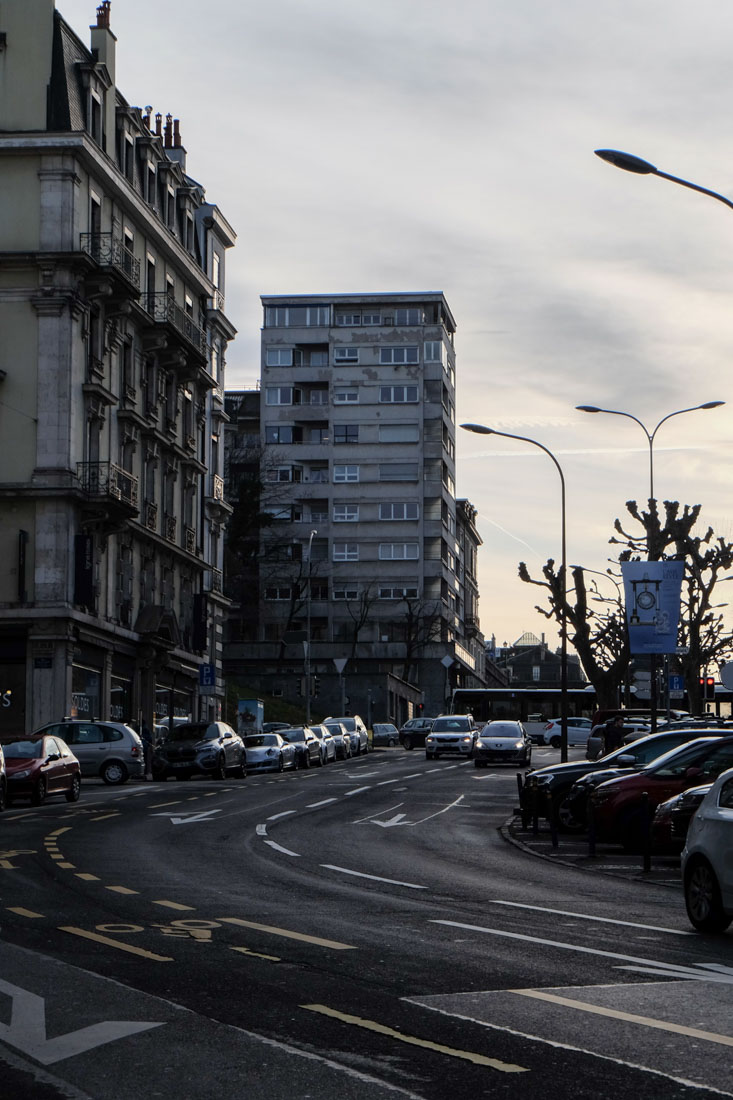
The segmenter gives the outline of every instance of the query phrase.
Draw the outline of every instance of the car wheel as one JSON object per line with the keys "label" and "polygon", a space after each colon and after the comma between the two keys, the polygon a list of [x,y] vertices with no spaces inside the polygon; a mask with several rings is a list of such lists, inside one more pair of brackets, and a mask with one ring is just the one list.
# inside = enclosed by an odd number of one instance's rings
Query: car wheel
{"label": "car wheel", "polygon": [[126,767],[120,761],[111,761],[103,766],[100,773],[101,777],[106,784],[111,785],[120,785],[126,783],[129,777],[129,774]]}
{"label": "car wheel", "polygon": [[303,767],[307,769],[310,768],[311,764],[310,753],[306,752],[303,759]]}
{"label": "car wheel", "polygon": [[72,783],[71,788],[67,791],[65,795],[67,802],[77,802],[80,796],[81,786],[80,776],[78,774],[74,774],[72,778]]}
{"label": "car wheel", "polygon": [[246,763],[242,761],[235,769],[235,775],[240,778],[246,778],[247,774]]}
{"label": "car wheel", "polygon": [[45,801],[47,790],[45,778],[41,775],[34,789],[31,798],[32,805],[41,805]]}
{"label": "car wheel", "polygon": [[227,775],[226,760],[223,754],[218,757],[215,770],[213,776],[218,782],[226,779]]}
{"label": "car wheel", "polygon": [[555,735],[551,737],[549,744],[554,748],[560,748],[562,744],[562,741],[560,736]]}
{"label": "car wheel", "polygon": [[412,738],[408,735],[404,735],[402,742],[404,748],[409,751],[413,749],[413,745]]}
{"label": "car wheel", "polygon": [[479,759],[474,759],[474,767],[478,769],[478,768],[485,767],[484,762],[477,760]]}
{"label": "car wheel", "polygon": [[283,772],[284,768],[284,762],[282,753],[280,753],[278,761],[278,767],[277,769],[279,773]]}
{"label": "car wheel", "polygon": [[585,826],[583,822],[579,822],[573,814],[566,797],[562,796],[557,800],[555,810],[556,820],[560,830],[565,833],[579,833],[584,831]]}
{"label": "car wheel", "polygon": [[723,909],[719,886],[715,874],[706,860],[696,859],[687,868],[684,885],[685,903],[689,919],[695,928],[701,932],[718,933],[725,931],[731,923],[732,918],[727,916]]}
{"label": "car wheel", "polygon": [[324,767],[325,761],[323,753],[319,751],[317,761],[317,767]]}
{"label": "car wheel", "polygon": [[390,748],[396,747],[397,742],[394,738],[390,738],[388,744]]}

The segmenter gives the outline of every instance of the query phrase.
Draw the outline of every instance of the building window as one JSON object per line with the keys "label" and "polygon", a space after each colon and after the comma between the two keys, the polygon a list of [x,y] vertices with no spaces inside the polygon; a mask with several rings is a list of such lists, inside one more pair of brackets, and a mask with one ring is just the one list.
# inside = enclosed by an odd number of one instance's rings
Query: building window
{"label": "building window", "polygon": [[315,389],[310,391],[309,400],[311,405],[327,405],[329,399],[328,390],[324,388],[325,389]]}
{"label": "building window", "polygon": [[419,393],[417,385],[405,385],[403,386],[381,386],[379,392],[379,399],[380,403],[415,403],[418,401]]}
{"label": "building window", "polygon": [[424,322],[424,314],[422,308],[399,308],[395,310],[394,317],[394,325],[422,325]]}
{"label": "building window", "polygon": [[291,425],[268,425],[265,429],[265,442],[268,444],[289,444],[302,442],[302,428],[295,428]]}
{"label": "building window", "polygon": [[272,469],[267,472],[267,480],[277,482],[301,482],[302,478],[302,468],[295,466],[279,466]]}
{"label": "building window", "polygon": [[334,587],[332,591],[332,600],[355,600],[359,598],[359,590],[358,586],[343,586],[341,587]]}
{"label": "building window", "polygon": [[381,326],[382,322],[382,314],[377,312],[362,313],[362,326]]}
{"label": "building window", "polygon": [[424,344],[424,362],[443,362],[443,346],[442,341],[426,341]]}
{"label": "building window", "polygon": [[335,424],[333,430],[333,440],[334,444],[353,444],[358,443],[359,437],[359,425],[351,424]]}
{"label": "building window", "polygon": [[347,543],[335,542],[333,545],[333,561],[359,561],[359,548],[357,543]]}
{"label": "building window", "polygon": [[419,428],[417,424],[381,424],[379,427],[379,441],[388,443],[415,442],[419,441]]}
{"label": "building window", "polygon": [[359,506],[355,504],[334,504],[333,511],[333,518],[334,522],[355,522],[359,520]]}
{"label": "building window", "polygon": [[404,481],[409,480],[416,481],[418,478],[418,463],[387,463],[379,465],[379,481]]}
{"label": "building window", "polygon": [[310,483],[328,483],[328,467],[311,467],[308,479]]}
{"label": "building window", "polygon": [[415,598],[419,595],[417,587],[379,587],[379,599],[392,599],[397,600]]}
{"label": "building window", "polygon": [[272,601],[283,601],[291,599],[291,586],[272,586],[265,588],[265,600]]}
{"label": "building window", "polygon": [[409,502],[390,502],[379,504],[379,519],[387,521],[406,520],[417,520],[419,517],[419,507],[417,503]]}
{"label": "building window", "polygon": [[344,389],[335,391],[333,399],[335,404],[359,403],[359,394],[358,389]]}
{"label": "building window", "polygon": [[359,360],[359,349],[352,347],[336,347],[334,350],[334,364],[358,364]]}
{"label": "building window", "polygon": [[380,364],[385,365],[392,365],[415,364],[419,362],[418,350],[418,346],[404,346],[400,347],[386,347],[380,348]]}
{"label": "building window", "polygon": [[379,560],[417,560],[419,556],[419,549],[417,543],[379,543]]}
{"label": "building window", "polygon": [[333,470],[333,479],[334,483],[359,482],[359,465],[334,465]]}
{"label": "building window", "polygon": [[335,320],[336,326],[340,327],[353,326],[358,326],[361,322],[361,315],[358,313],[345,313],[341,314],[336,314]]}
{"label": "building window", "polygon": [[301,403],[301,390],[287,386],[281,386],[279,387],[266,387],[266,405],[289,405]]}
{"label": "building window", "polygon": [[266,351],[266,366],[293,366],[293,349],[269,348]]}
{"label": "building window", "polygon": [[306,325],[310,327],[328,327],[330,323],[330,306],[311,306],[307,307],[306,318]]}

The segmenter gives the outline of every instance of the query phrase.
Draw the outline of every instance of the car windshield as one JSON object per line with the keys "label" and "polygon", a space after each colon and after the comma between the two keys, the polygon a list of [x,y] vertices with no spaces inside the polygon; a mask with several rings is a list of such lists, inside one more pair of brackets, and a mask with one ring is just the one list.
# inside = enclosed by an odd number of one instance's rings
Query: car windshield
{"label": "car windshield", "polygon": [[43,741],[36,741],[24,740],[2,745],[6,759],[31,758],[41,758],[43,747]]}
{"label": "car windshield", "polygon": [[175,726],[168,736],[168,740],[179,741],[191,740],[214,739],[218,737],[217,726],[206,723],[186,723]]}
{"label": "car windshield", "polygon": [[445,719],[436,719],[432,726],[432,732],[439,732],[464,731],[469,728],[467,718],[447,718]]}
{"label": "car windshield", "polygon": [[352,731],[356,729],[356,724],[354,718],[341,718],[337,720],[344,726],[347,731]]}
{"label": "car windshield", "polygon": [[515,723],[494,721],[486,724],[482,732],[482,737],[499,737],[514,738],[521,737],[521,732],[519,728]]}
{"label": "car windshield", "polygon": [[264,735],[250,735],[245,738],[245,746],[248,748],[254,748],[268,746],[272,746],[277,744],[277,737],[272,734],[266,734]]}
{"label": "car windshield", "polygon": [[303,729],[287,729],[281,731],[280,736],[289,743],[302,742],[305,740],[305,733]]}
{"label": "car windshield", "polygon": [[334,737],[338,737],[342,736],[346,731],[339,726],[327,724],[326,728],[330,733]]}

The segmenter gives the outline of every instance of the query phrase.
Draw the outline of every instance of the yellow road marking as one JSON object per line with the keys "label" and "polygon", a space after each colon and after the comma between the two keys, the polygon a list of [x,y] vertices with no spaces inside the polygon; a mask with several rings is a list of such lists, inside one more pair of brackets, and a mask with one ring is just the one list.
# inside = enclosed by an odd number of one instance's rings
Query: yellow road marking
{"label": "yellow road marking", "polygon": [[116,885],[114,886],[106,886],[105,888],[112,892],[116,892],[121,894],[130,895],[134,895],[139,893],[138,891],[122,886]]}
{"label": "yellow road marking", "polygon": [[340,1012],[323,1005],[312,1004],[299,1007],[399,1040],[405,1043],[471,1062],[478,1065],[484,1065],[508,1073],[528,1072],[529,1068],[505,1062],[472,1052],[449,1047],[405,1034],[383,1024]]}
{"label": "yellow road marking", "polygon": [[580,1010],[586,1012],[637,1024],[728,1046],[733,1046],[733,1036],[722,1035],[626,1012],[593,1005],[580,1001],[541,991],[531,990],[510,990],[512,993]]}
{"label": "yellow road marking", "polygon": [[66,861],[58,863],[59,868],[66,869],[74,869],[75,865],[73,863]]}
{"label": "yellow road marking", "polygon": [[276,956],[255,952],[246,947],[236,946],[232,946],[230,949],[236,952],[268,961],[281,961],[281,958]]}
{"label": "yellow road marking", "polygon": [[99,816],[92,817],[90,820],[95,823],[101,821],[120,816],[120,812],[118,811],[116,812],[110,813]]}
{"label": "yellow road marking", "polygon": [[155,900],[151,903],[153,904],[176,910],[185,911],[195,911],[195,907],[172,901],[160,899],[162,900]]}
{"label": "yellow road marking", "polygon": [[280,936],[337,950],[351,950],[356,949],[353,945],[349,945],[335,941],[279,928],[236,918],[216,918],[221,922],[249,928]]}
{"label": "yellow road marking", "polygon": [[76,876],[85,881],[99,881],[99,877],[90,873],[77,872]]}
{"label": "yellow road marking", "polygon": [[172,957],[161,956],[146,950],[142,948],[138,948],[120,941],[75,927],[71,926],[59,926],[59,930],[104,944],[154,961],[173,961]]}
{"label": "yellow road marking", "polygon": [[36,919],[42,919],[43,915],[22,907],[7,907],[9,911],[16,913],[18,915]]}
{"label": "yellow road marking", "polygon": [[68,831],[72,828],[69,826],[67,827],[63,827],[47,835],[52,838],[59,836]]}
{"label": "yellow road marking", "polygon": [[148,809],[156,808],[160,808],[168,806],[176,805],[181,803],[182,799],[178,799],[176,800],[158,804],[152,804]]}
{"label": "yellow road marking", "polygon": [[63,860],[65,858],[62,853],[58,852],[49,851],[47,854],[54,860],[59,861]]}

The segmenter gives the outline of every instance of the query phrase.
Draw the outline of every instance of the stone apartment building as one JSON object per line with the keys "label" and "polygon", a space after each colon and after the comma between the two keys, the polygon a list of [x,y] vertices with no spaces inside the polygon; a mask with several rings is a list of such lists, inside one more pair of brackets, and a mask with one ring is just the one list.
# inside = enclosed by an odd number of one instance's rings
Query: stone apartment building
{"label": "stone apartment building", "polygon": [[[227,393],[231,421],[228,430],[229,473],[234,482],[247,464],[252,477],[253,448],[259,441],[263,491],[257,553],[249,552],[249,576],[231,590],[233,608],[225,668],[255,689],[303,702],[316,714],[361,713],[364,718],[402,721],[421,705],[427,714],[444,711],[452,687],[483,684],[484,647],[479,625],[476,551],[480,543],[473,506],[455,496],[455,321],[442,292],[400,294],[264,296],[260,393]],[[234,514],[230,530],[246,543],[247,535]]]}
{"label": "stone apartment building", "polygon": [[87,47],[48,0],[0,4],[0,173],[4,184],[0,216],[0,531],[0,693],[0,731],[23,732],[66,714],[151,722],[168,714],[219,715],[223,690],[221,670],[223,527],[231,511],[223,496],[224,367],[226,348],[236,332],[224,313],[225,258],[236,237],[220,210],[206,200],[204,188],[188,175],[178,121],[129,104],[115,84],[116,39],[110,27],[110,0],[100,3]]}

